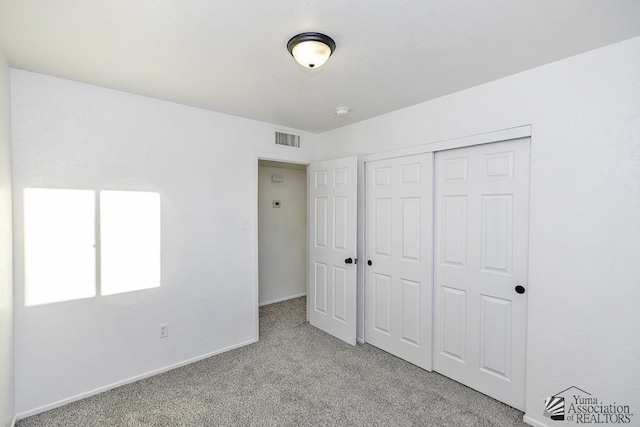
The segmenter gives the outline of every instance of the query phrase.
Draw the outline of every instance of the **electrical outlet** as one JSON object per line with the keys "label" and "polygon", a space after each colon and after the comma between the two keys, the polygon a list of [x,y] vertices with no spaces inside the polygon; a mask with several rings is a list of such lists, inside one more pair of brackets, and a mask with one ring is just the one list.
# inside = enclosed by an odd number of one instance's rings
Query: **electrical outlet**
{"label": "electrical outlet", "polygon": [[159,338],[164,338],[168,336],[168,324],[166,323],[162,324],[160,324],[159,334]]}

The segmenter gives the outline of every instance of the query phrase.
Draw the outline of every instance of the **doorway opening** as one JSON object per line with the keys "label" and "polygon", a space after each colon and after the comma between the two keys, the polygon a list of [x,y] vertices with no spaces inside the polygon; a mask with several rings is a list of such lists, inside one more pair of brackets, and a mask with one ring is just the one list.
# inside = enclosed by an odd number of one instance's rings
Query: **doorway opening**
{"label": "doorway opening", "polygon": [[307,165],[272,161],[258,160],[258,297],[259,307],[307,295]]}

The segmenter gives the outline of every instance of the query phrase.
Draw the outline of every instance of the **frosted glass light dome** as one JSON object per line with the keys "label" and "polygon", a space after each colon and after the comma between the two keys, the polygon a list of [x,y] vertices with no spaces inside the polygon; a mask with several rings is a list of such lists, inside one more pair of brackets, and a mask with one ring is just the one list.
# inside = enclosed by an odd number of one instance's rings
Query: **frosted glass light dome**
{"label": "frosted glass light dome", "polygon": [[329,37],[323,34],[310,32],[297,35],[290,39],[287,45],[289,51],[299,64],[307,68],[317,68],[323,65],[328,59],[334,51],[336,46],[334,41]]}

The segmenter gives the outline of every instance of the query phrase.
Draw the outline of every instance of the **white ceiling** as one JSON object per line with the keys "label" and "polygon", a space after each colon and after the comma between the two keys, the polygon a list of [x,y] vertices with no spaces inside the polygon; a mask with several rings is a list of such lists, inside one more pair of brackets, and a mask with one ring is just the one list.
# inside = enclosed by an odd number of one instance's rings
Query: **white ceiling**
{"label": "white ceiling", "polygon": [[[14,67],[167,100],[313,132],[321,132],[379,115],[618,41],[640,35],[640,0],[186,0],[0,0],[0,49]],[[304,31],[321,31],[333,37],[337,44],[336,52],[322,68],[310,70],[297,65],[285,48],[290,37]],[[353,111],[345,118],[333,115],[337,106],[348,106]]]}

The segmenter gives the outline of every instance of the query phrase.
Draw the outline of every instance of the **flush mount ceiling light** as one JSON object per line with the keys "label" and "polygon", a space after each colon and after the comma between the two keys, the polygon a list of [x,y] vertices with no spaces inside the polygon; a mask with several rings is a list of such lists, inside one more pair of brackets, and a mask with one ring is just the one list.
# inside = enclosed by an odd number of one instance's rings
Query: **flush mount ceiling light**
{"label": "flush mount ceiling light", "polygon": [[287,44],[287,49],[299,64],[307,68],[317,68],[323,65],[335,50],[336,45],[333,39],[326,35],[315,32],[305,32],[292,37]]}

